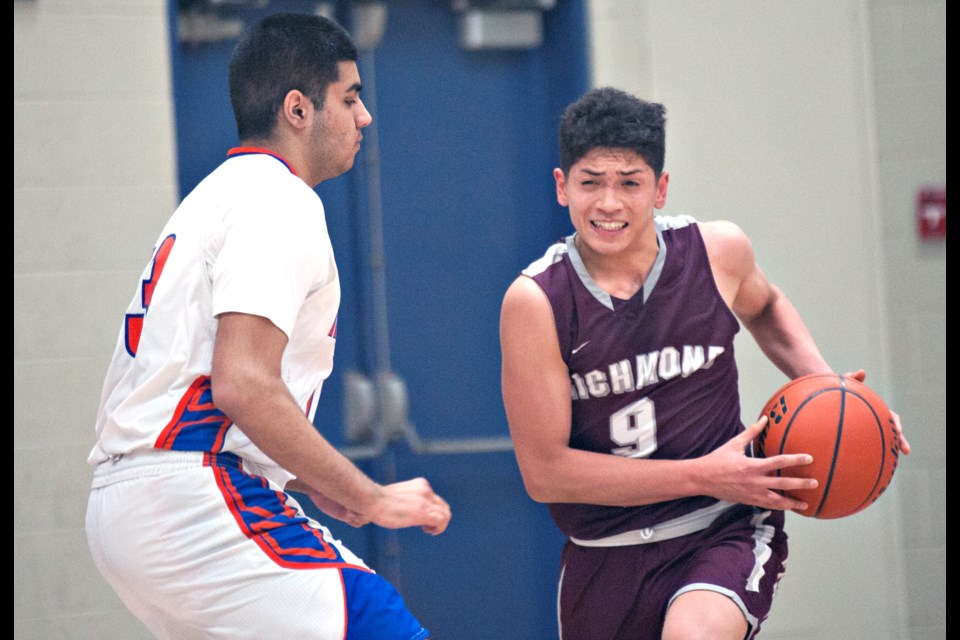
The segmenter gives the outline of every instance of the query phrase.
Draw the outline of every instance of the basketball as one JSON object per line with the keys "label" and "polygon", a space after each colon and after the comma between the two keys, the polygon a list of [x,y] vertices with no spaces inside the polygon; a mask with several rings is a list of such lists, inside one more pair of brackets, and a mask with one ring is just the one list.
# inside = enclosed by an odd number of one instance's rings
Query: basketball
{"label": "basketball", "polygon": [[870,506],[887,488],[897,467],[900,447],[899,438],[891,412],[877,393],[855,379],[834,374],[811,374],[793,380],[779,389],[766,404],[761,415],[768,417],[768,424],[755,442],[755,453],[761,457],[783,454],[807,453],[813,456],[813,463],[778,470],[778,475],[818,479],[818,488],[786,491],[785,496],[805,501],[809,507],[800,515],[823,519],[831,519],[849,516]]}

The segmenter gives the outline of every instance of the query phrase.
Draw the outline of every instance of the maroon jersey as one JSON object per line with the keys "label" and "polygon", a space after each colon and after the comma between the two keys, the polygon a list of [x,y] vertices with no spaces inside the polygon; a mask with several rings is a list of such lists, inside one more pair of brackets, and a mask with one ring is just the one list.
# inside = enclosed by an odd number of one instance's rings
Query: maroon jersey
{"label": "maroon jersey", "polygon": [[[686,217],[655,217],[660,250],[643,288],[628,300],[614,299],[599,287],[587,272],[571,236],[550,248],[545,256],[522,272],[533,278],[546,293],[553,310],[561,353],[569,369],[572,412],[570,447],[632,458],[673,459],[697,458],[715,450],[742,430],[733,340],[740,325],[718,292],[700,231],[694,219]],[[570,537],[591,540],[648,528],[717,504],[714,498],[698,496],[638,507],[613,507],[583,504],[550,504],[550,511],[559,528]]]}

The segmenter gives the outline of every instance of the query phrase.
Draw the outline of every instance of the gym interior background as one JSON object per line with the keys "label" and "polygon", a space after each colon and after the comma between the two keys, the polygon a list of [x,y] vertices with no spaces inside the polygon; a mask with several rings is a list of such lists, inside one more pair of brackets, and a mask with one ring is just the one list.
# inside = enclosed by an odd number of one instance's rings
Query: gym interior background
{"label": "gym interior background", "polygon": [[[914,453],[902,461],[889,491],[868,511],[834,522],[790,516],[791,560],[763,636],[769,640],[945,638],[945,0],[600,0],[317,2],[304,1],[18,0],[14,2],[15,397],[14,634],[15,638],[148,638],[97,574],[86,547],[83,519],[91,470],[86,465],[100,389],[124,308],[161,227],[179,200],[236,143],[224,71],[238,28],[268,10],[329,11],[361,40],[364,96],[377,122],[352,172],[320,186],[343,279],[337,363],[318,412],[318,427],[379,480],[425,475],[452,504],[454,519],[444,536],[330,526],[373,566],[393,580],[437,639],[556,638],[555,587],[561,539],[542,506],[526,498],[509,446],[499,390],[498,314],[501,295],[516,273],[571,227],[553,195],[557,121],[564,105],[592,86],[615,85],[668,107],[667,169],[672,173],[666,213],[736,221],[750,234],[763,270],[791,297],[836,371],[866,368],[869,382],[900,414]],[[745,421],[749,420],[784,379],[744,335],[738,344]],[[525,17],[497,12],[522,5]]]}

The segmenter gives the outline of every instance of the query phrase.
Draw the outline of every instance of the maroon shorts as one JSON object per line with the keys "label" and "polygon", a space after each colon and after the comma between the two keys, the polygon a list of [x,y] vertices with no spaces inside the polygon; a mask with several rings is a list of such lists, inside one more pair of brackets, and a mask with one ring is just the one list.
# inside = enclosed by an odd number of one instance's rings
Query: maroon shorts
{"label": "maroon shorts", "polygon": [[675,597],[690,590],[711,590],[728,596],[740,608],[749,624],[748,638],[753,637],[768,614],[787,555],[787,537],[783,529],[784,515],[781,511],[766,511],[740,505],[726,511],[704,530],[676,538],[653,543],[614,547],[584,547],[568,541],[563,551],[559,592],[559,621],[562,640],[659,640],[667,608]]}

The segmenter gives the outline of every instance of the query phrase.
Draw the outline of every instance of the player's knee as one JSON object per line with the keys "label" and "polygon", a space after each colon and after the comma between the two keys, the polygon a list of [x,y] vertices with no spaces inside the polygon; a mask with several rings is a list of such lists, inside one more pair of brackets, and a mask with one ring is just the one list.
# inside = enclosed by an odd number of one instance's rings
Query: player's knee
{"label": "player's knee", "polygon": [[746,635],[748,623],[741,617],[739,621],[733,621],[725,620],[721,621],[704,619],[692,619],[664,626],[662,640],[742,640]]}
{"label": "player's knee", "polygon": [[692,620],[663,626],[662,640],[741,640],[746,636],[747,626],[745,621],[741,624],[732,626],[728,624],[716,625],[706,621]]}
{"label": "player's knee", "polygon": [[692,591],[684,594],[677,598],[669,608],[665,620],[661,640],[741,640],[747,635],[748,623],[737,605],[724,595],[709,591]]}

